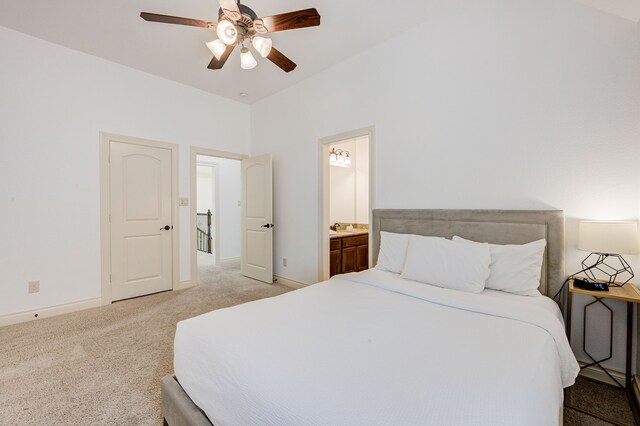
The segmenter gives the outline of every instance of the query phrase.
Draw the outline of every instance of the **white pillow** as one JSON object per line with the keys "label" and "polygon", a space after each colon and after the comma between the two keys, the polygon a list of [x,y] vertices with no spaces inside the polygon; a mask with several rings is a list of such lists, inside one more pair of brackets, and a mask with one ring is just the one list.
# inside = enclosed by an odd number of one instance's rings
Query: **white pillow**
{"label": "white pillow", "polygon": [[375,268],[383,271],[387,271],[399,274],[401,272],[404,265],[410,234],[400,234],[381,231],[380,234],[380,248],[377,261]]}
{"label": "white pillow", "polygon": [[[491,256],[490,274],[486,282],[486,288],[503,291],[519,295],[534,296],[540,296],[538,289],[540,283],[540,279],[546,240],[542,239],[522,245],[505,245],[489,244]],[[453,242],[476,244],[487,244],[474,242],[454,235]]]}
{"label": "white pillow", "polygon": [[475,293],[481,293],[485,286],[485,282],[490,273],[489,266],[491,259],[488,244],[465,244],[457,243],[447,239],[438,237],[428,237],[411,235],[409,241],[404,268],[402,272],[402,277],[408,279],[446,288]]}

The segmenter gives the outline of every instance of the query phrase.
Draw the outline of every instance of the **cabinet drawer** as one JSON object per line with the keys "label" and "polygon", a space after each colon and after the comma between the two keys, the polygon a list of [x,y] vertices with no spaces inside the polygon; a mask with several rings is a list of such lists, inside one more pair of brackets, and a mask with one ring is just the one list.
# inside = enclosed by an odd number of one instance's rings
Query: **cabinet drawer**
{"label": "cabinet drawer", "polygon": [[342,247],[351,247],[355,246],[368,244],[368,235],[360,235],[356,236],[344,237],[342,239]]}
{"label": "cabinet drawer", "polygon": [[334,238],[330,239],[330,250],[337,250],[341,248],[341,238]]}

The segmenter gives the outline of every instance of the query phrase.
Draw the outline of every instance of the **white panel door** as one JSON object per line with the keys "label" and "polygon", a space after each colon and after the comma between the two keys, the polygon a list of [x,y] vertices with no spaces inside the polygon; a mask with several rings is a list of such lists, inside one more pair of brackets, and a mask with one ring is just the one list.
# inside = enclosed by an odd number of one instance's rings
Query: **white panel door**
{"label": "white panel door", "polygon": [[271,155],[265,155],[242,160],[242,185],[243,191],[241,258],[241,273],[245,276],[269,283],[273,283],[273,232],[272,199],[272,162]]}
{"label": "white panel door", "polygon": [[111,230],[111,284],[112,300],[119,300],[172,289],[172,192],[172,161],[170,149],[161,148],[110,141],[110,208]]}

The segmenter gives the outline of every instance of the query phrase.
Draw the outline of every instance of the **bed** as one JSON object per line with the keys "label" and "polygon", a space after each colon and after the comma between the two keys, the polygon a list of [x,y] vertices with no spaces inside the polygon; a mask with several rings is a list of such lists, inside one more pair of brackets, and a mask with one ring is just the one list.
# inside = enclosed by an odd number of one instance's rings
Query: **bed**
{"label": "bed", "polygon": [[[162,408],[168,425],[239,425],[243,424],[312,425],[405,424],[442,425],[553,425],[562,423],[563,388],[572,384],[579,369],[567,342],[559,307],[548,297],[523,296],[487,289],[478,294],[451,290],[404,279],[399,274],[375,269],[344,275],[287,294],[201,315],[178,324],[174,350],[174,375],[162,379]],[[428,210],[374,210],[371,234],[373,265],[377,263],[381,232],[451,238],[455,236],[496,244],[522,244],[546,238],[539,289],[541,295],[554,296],[564,281],[564,221],[562,211]]]}

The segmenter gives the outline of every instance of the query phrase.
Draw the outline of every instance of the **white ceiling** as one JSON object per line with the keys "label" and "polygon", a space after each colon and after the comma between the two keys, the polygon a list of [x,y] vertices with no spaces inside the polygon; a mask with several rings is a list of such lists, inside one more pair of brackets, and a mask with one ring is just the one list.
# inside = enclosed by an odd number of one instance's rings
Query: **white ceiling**
{"label": "white ceiling", "polygon": [[[207,66],[212,56],[204,43],[216,38],[213,31],[201,28],[146,22],[138,16],[143,11],[213,21],[217,20],[218,2],[214,0],[2,0],[0,4],[0,25],[121,64],[245,103],[252,103],[294,84],[350,57],[386,39],[397,35],[397,31],[384,31],[383,23],[390,13],[387,1],[374,0],[244,0],[260,17],[313,7],[321,14],[321,26],[273,33],[274,46],[299,65],[288,75],[267,60],[255,55],[259,65],[252,70],[242,70],[239,65],[239,53],[237,48],[223,69],[218,71],[207,70]],[[427,12],[429,1],[419,0],[402,0],[403,10],[411,12],[402,16],[404,28],[419,24]],[[240,92],[249,93],[246,98],[239,97]]]}
{"label": "white ceiling", "polygon": [[608,13],[633,21],[638,22],[640,18],[640,0],[580,0],[584,3]]}
{"label": "white ceiling", "polygon": [[[240,70],[238,48],[233,54],[223,69],[218,71],[207,70],[212,55],[203,43],[215,38],[214,31],[193,27],[146,22],[138,16],[143,11],[213,21],[217,20],[218,0],[0,0],[0,25],[77,50],[248,104],[270,95],[311,76],[428,19],[430,8],[440,0],[400,0],[402,7],[391,11],[389,1],[375,0],[246,0],[246,4],[261,17],[315,6],[322,17],[321,26],[275,33],[271,35],[276,47],[299,65],[295,70],[287,74],[268,61],[256,55],[259,65],[254,70]],[[584,3],[632,20],[640,11],[640,0],[580,0]],[[403,25],[389,30],[382,25],[391,16]],[[241,91],[249,95],[244,98],[240,96]]]}

